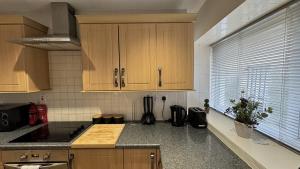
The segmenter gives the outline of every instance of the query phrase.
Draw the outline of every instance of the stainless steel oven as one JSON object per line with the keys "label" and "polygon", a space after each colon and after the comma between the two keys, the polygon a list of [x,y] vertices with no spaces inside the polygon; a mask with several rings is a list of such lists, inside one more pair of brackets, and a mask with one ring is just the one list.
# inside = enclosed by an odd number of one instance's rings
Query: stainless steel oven
{"label": "stainless steel oven", "polygon": [[4,168],[5,169],[21,169],[25,168],[38,169],[71,169],[71,157],[70,159],[68,150],[8,150],[6,151],[2,151],[2,157]]}

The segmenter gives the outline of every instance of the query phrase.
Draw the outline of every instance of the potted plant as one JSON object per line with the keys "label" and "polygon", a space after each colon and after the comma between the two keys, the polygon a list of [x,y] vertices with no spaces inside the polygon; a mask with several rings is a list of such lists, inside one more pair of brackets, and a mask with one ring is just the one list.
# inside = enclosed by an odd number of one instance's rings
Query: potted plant
{"label": "potted plant", "polygon": [[250,98],[246,99],[242,97],[241,97],[239,101],[237,103],[234,99],[229,101],[234,105],[226,110],[227,113],[231,112],[233,113],[235,117],[235,121],[234,122],[236,131],[238,136],[245,138],[250,138],[251,136],[252,131],[254,127],[260,123],[257,123],[267,117],[269,113],[272,113],[272,108],[270,107],[264,109],[266,110],[262,111],[259,111],[258,109],[261,103]]}
{"label": "potted plant", "polygon": [[206,114],[207,113],[209,113],[210,106],[209,103],[209,99],[205,99],[204,102],[204,106]]}

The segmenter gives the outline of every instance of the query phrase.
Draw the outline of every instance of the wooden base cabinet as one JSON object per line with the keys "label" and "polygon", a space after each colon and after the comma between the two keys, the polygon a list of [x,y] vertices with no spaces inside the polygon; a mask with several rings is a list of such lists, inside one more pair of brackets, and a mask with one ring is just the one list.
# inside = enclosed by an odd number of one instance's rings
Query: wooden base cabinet
{"label": "wooden base cabinet", "polygon": [[0,150],[0,169],[4,169],[2,161],[2,152]]}
{"label": "wooden base cabinet", "polygon": [[157,149],[124,149],[124,169],[158,169],[157,166]]}
{"label": "wooden base cabinet", "polygon": [[18,39],[25,37],[42,36],[47,34],[47,28],[35,22],[23,17],[10,16],[0,16],[0,92],[34,92],[46,89],[49,89],[49,73],[48,56],[48,52],[43,50],[27,47],[16,44],[9,42],[9,40]]}
{"label": "wooden base cabinet", "polygon": [[74,154],[74,158],[72,164],[72,169],[123,169],[123,149],[73,149],[75,150],[71,150],[70,154]]}

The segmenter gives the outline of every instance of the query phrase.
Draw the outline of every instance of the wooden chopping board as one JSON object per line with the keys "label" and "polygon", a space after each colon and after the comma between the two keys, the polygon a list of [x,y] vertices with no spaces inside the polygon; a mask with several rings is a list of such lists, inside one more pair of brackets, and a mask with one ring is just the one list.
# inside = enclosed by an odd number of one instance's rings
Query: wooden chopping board
{"label": "wooden chopping board", "polygon": [[72,143],[71,148],[115,148],[116,142],[117,142],[120,135],[125,126],[125,124],[96,124],[91,127],[78,138]]}

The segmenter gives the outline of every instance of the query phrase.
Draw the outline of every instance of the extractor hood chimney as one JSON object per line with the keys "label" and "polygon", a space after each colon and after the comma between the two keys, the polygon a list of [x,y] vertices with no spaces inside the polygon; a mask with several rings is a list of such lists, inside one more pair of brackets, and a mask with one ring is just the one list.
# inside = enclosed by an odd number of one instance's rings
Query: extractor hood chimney
{"label": "extractor hood chimney", "polygon": [[52,18],[53,34],[45,37],[28,37],[11,41],[11,42],[19,44],[26,46],[52,51],[73,51],[80,50],[80,43],[77,37],[75,12],[74,8],[69,5],[68,3],[62,2],[53,2],[52,4],[51,2],[52,14]]}

